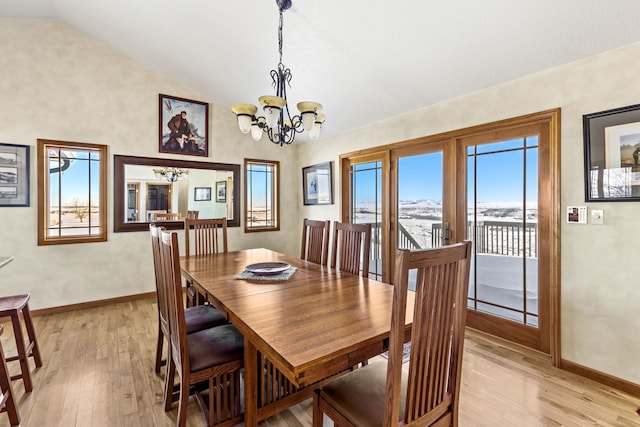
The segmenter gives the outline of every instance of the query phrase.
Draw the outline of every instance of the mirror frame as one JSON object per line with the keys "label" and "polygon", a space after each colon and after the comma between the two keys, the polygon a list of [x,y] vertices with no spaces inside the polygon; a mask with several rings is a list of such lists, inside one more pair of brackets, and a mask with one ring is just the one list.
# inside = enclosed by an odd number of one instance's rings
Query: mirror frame
{"label": "mirror frame", "polygon": [[[149,222],[125,222],[125,178],[124,174],[125,170],[125,165],[137,165],[161,167],[173,167],[191,169],[201,169],[231,171],[233,174],[233,199],[235,202],[233,208],[233,214],[234,218],[228,221],[228,227],[240,227],[240,190],[241,186],[240,177],[240,165],[223,163],[190,161],[186,160],[118,155],[114,155],[114,232],[145,231],[149,230]],[[162,225],[167,229],[184,229],[184,221],[163,221]]]}

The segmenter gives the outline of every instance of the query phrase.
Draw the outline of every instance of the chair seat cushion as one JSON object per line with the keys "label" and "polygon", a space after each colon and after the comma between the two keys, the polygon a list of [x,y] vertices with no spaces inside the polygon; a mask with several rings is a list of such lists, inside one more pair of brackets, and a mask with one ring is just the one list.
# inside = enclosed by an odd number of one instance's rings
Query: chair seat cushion
{"label": "chair seat cushion", "polygon": [[229,324],[207,329],[187,335],[187,350],[189,357],[190,368],[191,372],[197,371],[237,360],[243,360],[244,356],[244,337],[233,325]]}
{"label": "chair seat cushion", "polygon": [[227,324],[229,323],[224,315],[219,311],[210,305],[199,305],[193,307],[185,308],[185,322],[187,335],[189,334],[206,329]]}
{"label": "chair seat cushion", "polygon": [[[320,395],[347,419],[357,426],[382,426],[385,401],[384,402],[387,371],[387,363],[380,361],[376,361],[336,379],[323,386],[321,390]],[[403,368],[400,402],[400,420],[404,418],[405,411],[407,375]]]}

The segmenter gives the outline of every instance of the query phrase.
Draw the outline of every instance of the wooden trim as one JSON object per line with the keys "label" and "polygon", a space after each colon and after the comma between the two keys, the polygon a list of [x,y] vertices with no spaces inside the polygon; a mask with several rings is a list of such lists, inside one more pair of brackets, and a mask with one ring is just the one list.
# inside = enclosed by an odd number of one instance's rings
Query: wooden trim
{"label": "wooden trim", "polygon": [[[538,330],[532,327],[528,327],[518,323],[482,312],[471,310],[467,310],[467,325],[475,330],[480,331],[497,338],[501,338],[513,343],[525,346],[534,350],[541,351],[539,343],[540,339]],[[548,352],[542,352],[548,355]]]}
{"label": "wooden trim", "polygon": [[[545,266],[539,273],[539,282],[549,287],[549,298],[541,303],[541,310],[546,310],[547,321],[538,325],[541,329],[537,341],[532,347],[551,355],[554,365],[558,366],[561,357],[560,302],[560,226],[562,217],[560,209],[560,108],[543,111],[418,138],[355,151],[340,155],[342,185],[341,217],[343,222],[349,222],[350,190],[349,165],[386,158],[390,166],[383,166],[383,201],[389,200],[388,207],[383,206],[383,222],[389,228],[384,252],[393,253],[393,244],[394,217],[397,192],[394,188],[395,181],[389,182],[387,174],[395,173],[397,153],[420,153],[428,146],[439,142],[444,144],[444,167],[455,170],[457,178],[453,180],[451,175],[442,178],[455,183],[455,188],[445,189],[443,203],[448,203],[450,209],[442,215],[450,221],[453,242],[458,241],[462,230],[466,230],[466,203],[462,197],[455,198],[455,208],[451,200],[455,195],[466,194],[466,168],[464,147],[475,142],[485,142],[488,135],[496,139],[504,139],[515,133],[545,131],[541,138],[546,142],[539,152],[540,159],[538,197],[545,200],[545,210],[539,210],[539,223],[548,237],[546,250],[541,252],[539,256]],[[392,267],[390,263],[385,264],[383,259],[383,281]],[[532,341],[527,331],[524,342]],[[476,320],[478,316],[471,315],[467,317]]]}
{"label": "wooden trim", "polygon": [[[244,233],[250,233],[259,232],[280,231],[280,162],[276,160],[270,160],[246,158],[244,160],[244,171],[245,175],[244,182],[244,202],[243,215],[245,220],[244,223]],[[249,171],[247,167],[251,164],[260,164],[272,167],[274,171],[273,175],[272,194],[272,216],[276,224],[272,226],[254,227],[249,227],[247,218],[248,202],[249,195],[248,190],[248,175]]]}
{"label": "wooden trim", "polygon": [[[107,242],[107,193],[108,145],[43,139],[37,139],[37,175],[38,189],[37,193],[38,201],[38,246],[81,243]],[[91,151],[99,153],[98,166],[99,164],[98,179],[99,194],[93,202],[97,202],[99,210],[98,222],[99,234],[74,234],[62,236],[48,236],[50,204],[49,196],[50,184],[50,176],[48,152],[50,148],[73,151]],[[89,205],[89,215],[91,215],[90,209]]]}
{"label": "wooden trim", "polygon": [[113,304],[133,301],[148,298],[156,298],[156,292],[149,292],[145,293],[131,295],[106,299],[86,302],[61,306],[35,310],[31,310],[31,314],[35,316],[39,316],[55,314],[91,308],[108,306]]}
{"label": "wooden trim", "polygon": [[562,369],[574,373],[588,379],[630,394],[636,397],[640,398],[640,384],[636,384],[600,371],[595,370],[579,364],[563,359],[562,358],[556,366]]}

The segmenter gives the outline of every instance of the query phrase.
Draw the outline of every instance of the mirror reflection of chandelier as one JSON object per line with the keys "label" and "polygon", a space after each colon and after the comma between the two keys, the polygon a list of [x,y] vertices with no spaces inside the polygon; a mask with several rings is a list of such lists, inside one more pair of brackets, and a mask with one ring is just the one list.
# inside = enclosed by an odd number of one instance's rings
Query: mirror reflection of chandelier
{"label": "mirror reflection of chandelier", "polygon": [[310,139],[318,139],[322,125],[325,120],[325,115],[321,113],[322,105],[316,102],[300,102],[296,105],[301,114],[291,117],[287,103],[286,84],[290,85],[292,77],[290,69],[285,67],[282,61],[282,44],[283,12],[291,7],[291,0],[276,0],[279,10],[279,22],[278,35],[280,60],[277,69],[270,72],[276,92],[276,96],[271,95],[261,96],[258,101],[263,108],[264,116],[257,116],[258,108],[251,104],[234,104],[231,109],[236,114],[239,127],[242,133],[251,133],[253,139],[257,141],[261,139],[264,132],[272,142],[280,145],[293,143],[296,133],[309,132]]}
{"label": "mirror reflection of chandelier", "polygon": [[166,167],[161,169],[152,169],[155,174],[156,178],[161,179],[163,178],[170,182],[175,182],[179,179],[183,178],[189,174],[189,170],[176,168],[177,167],[169,168]]}

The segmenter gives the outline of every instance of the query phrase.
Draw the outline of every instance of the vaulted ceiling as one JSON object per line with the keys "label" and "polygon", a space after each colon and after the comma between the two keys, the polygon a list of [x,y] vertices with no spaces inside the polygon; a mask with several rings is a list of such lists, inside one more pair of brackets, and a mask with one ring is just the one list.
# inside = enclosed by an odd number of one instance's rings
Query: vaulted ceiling
{"label": "vaulted ceiling", "polygon": [[[398,0],[293,0],[293,5],[284,15],[283,63],[293,71],[288,105],[293,108],[298,101],[313,100],[323,104],[327,120],[322,132],[324,136],[335,135],[384,119],[605,51],[640,41],[640,2],[636,0]],[[258,95],[273,94],[269,73],[278,63],[278,8],[274,0],[0,0],[0,17],[57,19],[166,76],[203,94],[208,100],[225,108],[239,102],[257,104]]]}

